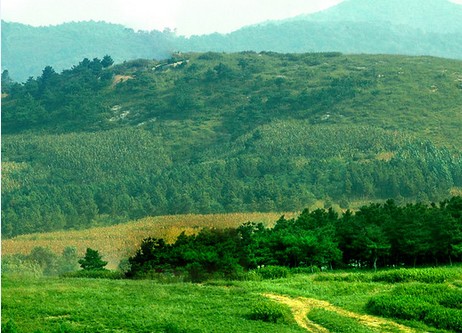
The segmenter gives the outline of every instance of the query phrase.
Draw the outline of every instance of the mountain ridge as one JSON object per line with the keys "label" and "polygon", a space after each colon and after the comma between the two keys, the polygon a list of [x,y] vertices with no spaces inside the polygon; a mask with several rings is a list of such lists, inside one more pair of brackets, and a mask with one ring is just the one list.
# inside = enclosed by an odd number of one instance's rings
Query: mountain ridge
{"label": "mountain ridge", "polygon": [[396,26],[407,26],[427,32],[450,33],[457,33],[462,31],[462,4],[458,4],[445,0],[409,0],[405,1],[395,0],[369,1],[371,0],[344,0],[344,1],[323,11],[310,14],[301,15],[288,20],[308,20],[318,22],[328,21],[359,22],[386,22]]}
{"label": "mountain ridge", "polygon": [[99,22],[71,23],[50,27],[35,28],[28,26],[2,21],[2,70],[8,69],[12,78],[18,81],[24,81],[30,76],[38,76],[46,65],[50,65],[59,71],[70,66],[85,57],[91,59],[104,53],[110,54],[117,63],[138,58],[158,59],[167,59],[173,51],[194,52],[237,52],[249,50],[258,51],[272,51],[286,53],[323,52],[403,54],[408,55],[428,55],[462,60],[462,5],[443,0],[407,1],[392,0],[388,1],[346,0],[338,5],[310,15],[304,15],[281,21],[269,21],[259,24],[245,27],[228,34],[214,34],[188,37],[178,36],[172,31],[136,31],[119,25]]}

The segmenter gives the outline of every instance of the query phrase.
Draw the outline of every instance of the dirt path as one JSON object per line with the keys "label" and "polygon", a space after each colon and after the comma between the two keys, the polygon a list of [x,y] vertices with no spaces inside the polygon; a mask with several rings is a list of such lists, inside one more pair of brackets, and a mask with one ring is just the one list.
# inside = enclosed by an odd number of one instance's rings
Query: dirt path
{"label": "dirt path", "polygon": [[359,323],[377,331],[378,332],[387,332],[387,327],[396,331],[397,328],[400,332],[409,333],[415,333],[413,329],[386,319],[372,316],[359,314],[337,307],[325,301],[308,298],[292,298],[280,295],[272,294],[264,294],[264,296],[290,307],[297,323],[308,331],[315,333],[328,333],[329,331],[325,328],[309,320],[307,316],[310,311],[315,308],[321,308],[326,310],[335,312],[343,316],[356,319]]}

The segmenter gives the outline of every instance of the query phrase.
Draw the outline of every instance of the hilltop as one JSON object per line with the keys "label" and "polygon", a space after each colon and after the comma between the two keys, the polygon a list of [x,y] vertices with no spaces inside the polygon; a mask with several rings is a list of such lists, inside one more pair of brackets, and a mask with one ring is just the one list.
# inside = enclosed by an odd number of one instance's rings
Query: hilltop
{"label": "hilltop", "polygon": [[335,205],[338,210],[350,207],[352,203],[393,198],[399,202],[414,201],[437,201],[459,193],[462,186],[462,173],[460,132],[462,96],[461,61],[424,57],[345,55],[337,53],[287,54],[243,52],[235,54],[207,53],[177,54],[168,61],[141,60],[110,66],[103,60],[84,60],[69,70],[58,73],[48,66],[40,77],[23,85],[8,84],[2,102],[2,234],[7,237],[30,232],[85,228],[90,226],[110,224],[150,215],[255,211],[298,211],[319,201],[328,206]]}

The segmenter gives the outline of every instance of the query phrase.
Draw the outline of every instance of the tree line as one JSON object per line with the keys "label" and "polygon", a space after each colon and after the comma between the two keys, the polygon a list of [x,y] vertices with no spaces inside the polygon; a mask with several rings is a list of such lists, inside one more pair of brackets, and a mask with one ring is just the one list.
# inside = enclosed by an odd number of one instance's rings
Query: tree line
{"label": "tree line", "polygon": [[173,244],[166,243],[163,239],[145,238],[136,254],[129,258],[130,269],[127,273],[127,277],[144,277],[154,273],[187,274],[193,279],[199,280],[209,276],[234,276],[240,272],[265,266],[336,268],[356,267],[363,268],[397,267],[408,266],[450,264],[462,261],[462,197],[453,197],[438,204],[426,205],[419,203],[399,206],[391,199],[382,204],[373,203],[363,207],[355,213],[347,210],[341,217],[331,209],[304,210],[297,218],[287,219],[283,216],[277,221],[273,228],[269,228],[260,223],[246,223],[237,228],[221,229],[206,228],[194,235],[181,234]]}

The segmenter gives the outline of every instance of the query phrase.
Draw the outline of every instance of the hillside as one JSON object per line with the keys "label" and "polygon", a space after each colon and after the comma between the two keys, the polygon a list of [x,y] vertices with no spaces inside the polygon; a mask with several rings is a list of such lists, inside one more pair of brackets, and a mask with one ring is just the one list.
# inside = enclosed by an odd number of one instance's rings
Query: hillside
{"label": "hillside", "polygon": [[460,61],[423,57],[343,55],[337,53],[311,54],[244,53],[234,54],[179,54],[165,62],[142,60],[109,67],[101,60],[85,60],[60,74],[47,67],[40,77],[23,85],[13,84],[5,86],[7,96],[2,99],[2,235],[6,237],[39,231],[85,228],[96,225],[105,225],[150,215],[255,211],[298,211],[320,200],[329,206],[335,203],[346,209],[356,202],[394,198],[398,201],[438,201],[459,193],[462,186],[462,171],[460,134],[462,95]]}
{"label": "hillside", "polygon": [[338,5],[317,13],[299,16],[281,21],[271,21],[243,28],[228,34],[214,34],[189,37],[179,36],[171,31],[134,31],[118,25],[101,22],[88,22],[68,23],[56,26],[36,28],[20,24],[2,21],[2,70],[7,69],[14,80],[21,82],[26,81],[29,76],[39,76],[41,71],[45,66],[50,65],[59,72],[86,57],[90,59],[109,53],[117,63],[140,58],[155,59],[166,59],[173,51],[192,52],[215,52],[268,51],[285,53],[324,52],[339,52],[357,54],[387,54],[426,55],[457,59],[462,59],[462,5],[445,0],[406,1],[388,0],[373,1],[365,0],[346,0]]}

